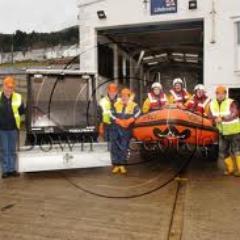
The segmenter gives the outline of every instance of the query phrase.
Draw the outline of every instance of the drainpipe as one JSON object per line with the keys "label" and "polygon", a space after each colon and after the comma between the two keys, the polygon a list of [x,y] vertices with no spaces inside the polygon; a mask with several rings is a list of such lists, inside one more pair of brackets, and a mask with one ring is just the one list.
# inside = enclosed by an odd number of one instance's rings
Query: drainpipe
{"label": "drainpipe", "polygon": [[113,64],[114,78],[115,83],[119,84],[118,83],[119,79],[118,72],[119,71],[118,66],[119,68],[118,64],[119,66],[118,57],[118,48],[117,44],[113,44],[114,62],[113,60]]}
{"label": "drainpipe", "polygon": [[212,31],[211,42],[209,43],[214,44],[216,43],[216,14],[217,14],[215,6],[215,0],[213,0],[212,3],[212,9],[210,13],[212,17]]}
{"label": "drainpipe", "polygon": [[143,0],[144,10],[144,14],[148,15],[149,13],[148,14],[149,6],[149,0]]}
{"label": "drainpipe", "polygon": [[12,33],[11,38],[11,62],[13,66],[14,63],[14,33]]}
{"label": "drainpipe", "polygon": [[161,83],[161,73],[159,71],[157,77],[158,75],[158,82]]}

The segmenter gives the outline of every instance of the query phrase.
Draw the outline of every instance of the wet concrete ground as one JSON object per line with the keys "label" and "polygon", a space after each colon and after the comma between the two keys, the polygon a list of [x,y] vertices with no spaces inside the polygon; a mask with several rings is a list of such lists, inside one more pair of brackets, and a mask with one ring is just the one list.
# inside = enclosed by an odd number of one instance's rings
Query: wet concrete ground
{"label": "wet concrete ground", "polygon": [[182,239],[201,240],[215,239],[220,240],[228,239],[235,240],[240,239],[240,231],[239,227],[240,217],[240,206],[239,202],[240,196],[240,178],[222,176],[222,172],[218,172],[213,168],[204,166],[197,169],[191,169],[189,176],[189,181],[187,185],[185,199],[184,224],[183,236]]}
{"label": "wet concrete ground", "polygon": [[129,171],[127,176],[113,176],[108,168],[46,173],[25,174],[18,178],[13,178],[0,181],[0,239],[13,240],[34,240],[59,239],[63,240],[96,239],[128,239],[154,239],[164,239],[204,240],[214,239],[219,240],[223,239],[234,240],[239,239],[240,209],[239,205],[240,193],[240,179],[232,177],[225,177],[217,169],[214,163],[207,163],[203,160],[194,158],[188,169],[182,177],[187,179],[181,182],[173,181],[166,186],[150,194],[137,198],[123,199],[105,198],[93,195],[83,191],[82,189],[111,197],[125,197],[146,192],[162,185],[174,176],[176,169],[172,164],[168,164],[157,161],[152,161],[127,167]]}

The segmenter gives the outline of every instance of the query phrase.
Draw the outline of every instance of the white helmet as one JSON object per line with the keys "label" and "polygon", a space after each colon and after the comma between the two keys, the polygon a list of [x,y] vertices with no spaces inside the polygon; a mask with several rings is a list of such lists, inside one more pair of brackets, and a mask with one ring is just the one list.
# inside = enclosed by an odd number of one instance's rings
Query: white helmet
{"label": "white helmet", "polygon": [[175,86],[177,84],[182,84],[183,86],[183,80],[180,78],[175,78],[173,81],[173,86]]}
{"label": "white helmet", "polygon": [[201,90],[205,91],[205,88],[203,84],[199,84],[195,86],[194,91]]}
{"label": "white helmet", "polygon": [[152,84],[151,89],[158,88],[161,90],[162,89],[162,85],[158,82],[156,82]]}

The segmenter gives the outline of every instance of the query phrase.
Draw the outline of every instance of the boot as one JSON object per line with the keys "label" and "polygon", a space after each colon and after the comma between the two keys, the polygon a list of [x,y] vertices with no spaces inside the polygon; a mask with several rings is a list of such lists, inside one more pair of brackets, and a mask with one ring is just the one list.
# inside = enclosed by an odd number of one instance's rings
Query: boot
{"label": "boot", "polygon": [[16,171],[14,171],[10,173],[10,176],[17,177],[21,176],[19,175],[21,174]]}
{"label": "boot", "polygon": [[236,156],[236,171],[234,173],[235,178],[236,177],[240,177],[240,155],[238,156]]}
{"label": "boot", "polygon": [[114,166],[112,170],[113,175],[114,174],[118,174],[116,173],[120,172],[120,167],[118,166]]}
{"label": "boot", "polygon": [[224,160],[225,167],[226,169],[224,173],[224,175],[228,176],[233,174],[234,170],[234,165],[233,160],[231,156],[230,156]]}
{"label": "boot", "polygon": [[239,171],[235,171],[234,174],[235,177],[240,177],[240,172]]}
{"label": "boot", "polygon": [[122,174],[126,174],[127,172],[127,168],[126,170],[125,166],[120,166],[120,173]]}
{"label": "boot", "polygon": [[10,175],[9,173],[3,173],[2,175],[2,179],[5,179],[11,176]]}

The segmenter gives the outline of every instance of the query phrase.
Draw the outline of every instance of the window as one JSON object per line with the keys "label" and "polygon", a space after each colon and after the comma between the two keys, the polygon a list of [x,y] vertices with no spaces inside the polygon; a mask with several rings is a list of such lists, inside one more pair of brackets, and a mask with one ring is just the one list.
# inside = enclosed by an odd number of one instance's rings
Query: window
{"label": "window", "polygon": [[236,71],[239,72],[240,72],[240,21],[236,21],[238,22],[235,22],[236,26],[236,50],[235,52],[236,56],[235,54],[236,62]]}
{"label": "window", "polygon": [[240,21],[236,23],[237,27],[237,43],[239,47],[240,45]]}

